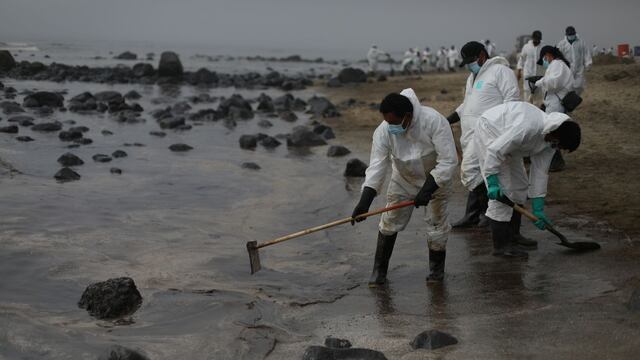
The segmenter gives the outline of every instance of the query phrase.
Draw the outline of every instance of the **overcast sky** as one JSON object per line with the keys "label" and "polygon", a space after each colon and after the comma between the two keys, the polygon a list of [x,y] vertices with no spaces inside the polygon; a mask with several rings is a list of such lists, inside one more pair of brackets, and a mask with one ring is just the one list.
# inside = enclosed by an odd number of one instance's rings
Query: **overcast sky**
{"label": "overcast sky", "polygon": [[419,46],[460,45],[467,41],[489,38],[502,50],[512,50],[516,35],[529,33],[536,28],[542,30],[544,40],[554,44],[561,38],[567,25],[573,25],[588,43],[606,47],[623,42],[640,45],[640,0],[532,0],[528,1],[508,0],[302,0],[14,0],[0,0],[0,41],[72,41],[76,40],[151,41],[212,46],[233,46],[251,48],[265,48],[308,49],[338,51],[348,49],[363,52],[374,42],[387,50],[403,50],[408,47]]}

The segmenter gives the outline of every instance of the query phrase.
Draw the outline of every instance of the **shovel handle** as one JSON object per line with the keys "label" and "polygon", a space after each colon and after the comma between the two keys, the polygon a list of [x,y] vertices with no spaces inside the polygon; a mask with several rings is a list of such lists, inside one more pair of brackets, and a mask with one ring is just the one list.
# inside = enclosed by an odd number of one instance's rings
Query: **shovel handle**
{"label": "shovel handle", "polygon": [[[534,223],[540,219],[526,209],[516,204],[508,198],[503,197],[498,200],[506,205],[510,206],[516,211],[528,218]],[[568,242],[565,236],[558,231],[549,223],[545,223],[545,229],[549,231],[555,235],[560,239],[562,243]]]}
{"label": "shovel handle", "polygon": [[386,212],[406,207],[415,205],[415,201],[406,201],[391,206],[379,209],[353,217],[344,218],[339,220],[322,225],[310,228],[278,238],[255,245],[257,249],[272,245],[309,234],[356,220],[363,219]]}

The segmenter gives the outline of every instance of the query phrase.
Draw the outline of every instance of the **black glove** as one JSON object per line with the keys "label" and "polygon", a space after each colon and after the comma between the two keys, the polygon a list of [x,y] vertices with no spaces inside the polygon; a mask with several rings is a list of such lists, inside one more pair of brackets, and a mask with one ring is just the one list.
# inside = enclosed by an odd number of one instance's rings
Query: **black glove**
{"label": "black glove", "polygon": [[454,111],[454,112],[447,117],[447,119],[450,125],[454,124],[460,121],[460,118],[458,113]]}
{"label": "black glove", "polygon": [[415,200],[415,207],[417,208],[420,206],[427,206],[431,200],[433,193],[440,187],[436,184],[435,180],[430,173],[423,186],[416,196],[414,202]]}
{"label": "black glove", "polygon": [[361,197],[359,202],[356,206],[352,214],[352,218],[351,223],[353,225],[357,222],[361,222],[367,218],[356,219],[352,219],[357,216],[368,212],[371,205],[377,193],[373,188],[368,187],[364,187],[362,191]]}

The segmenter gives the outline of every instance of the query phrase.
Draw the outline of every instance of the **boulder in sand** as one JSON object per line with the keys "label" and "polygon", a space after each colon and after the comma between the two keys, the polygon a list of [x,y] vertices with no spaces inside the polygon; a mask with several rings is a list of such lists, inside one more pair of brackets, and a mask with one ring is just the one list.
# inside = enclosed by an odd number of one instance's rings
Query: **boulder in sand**
{"label": "boulder in sand", "polygon": [[125,151],[121,150],[117,150],[113,152],[112,155],[113,158],[123,158],[128,156],[128,155]]}
{"label": "boulder in sand", "polygon": [[410,344],[413,349],[426,349],[433,350],[447,346],[453,345],[458,343],[457,339],[449,334],[435,330],[429,330],[418,334]]}
{"label": "boulder in sand", "polygon": [[67,167],[64,167],[55,174],[54,177],[57,181],[62,182],[66,182],[80,180],[81,176],[73,170]]}
{"label": "boulder in sand", "polygon": [[287,139],[287,145],[293,147],[316,146],[326,145],[327,144],[324,138],[320,135],[314,132],[309,127],[303,126],[295,126],[292,132]]}
{"label": "boulder in sand", "polygon": [[325,340],[325,346],[329,348],[344,349],[351,348],[352,346],[351,342],[350,341],[346,339],[342,339],[331,337],[327,337]]}
{"label": "boulder in sand", "polygon": [[123,60],[135,60],[137,59],[137,55],[136,54],[129,51],[126,51],[114,57],[114,59]]}
{"label": "boulder in sand", "polygon": [[142,297],[135,284],[132,278],[125,277],[115,278],[89,285],[85,290],[78,304],[79,307],[87,310],[89,314],[99,319],[112,319],[130,315],[134,313],[142,303]]}
{"label": "boulder in sand", "polygon": [[9,114],[24,113],[25,111],[19,104],[13,101],[4,101],[0,103],[0,108],[2,109],[3,113],[9,115]]}
{"label": "boulder in sand", "polygon": [[141,98],[142,96],[137,91],[133,90],[132,90],[128,92],[122,96],[126,99],[131,100],[137,100]]}
{"label": "boulder in sand", "polygon": [[341,83],[345,84],[350,83],[361,83],[367,81],[367,75],[363,70],[349,67],[343,69],[339,72],[338,79]]}
{"label": "boulder in sand", "polygon": [[112,167],[110,170],[110,173],[113,174],[119,175],[122,174],[122,170],[121,169],[116,167]]}
{"label": "boulder in sand", "polygon": [[259,165],[253,162],[246,162],[241,165],[242,168],[252,170],[260,170],[261,168]]}
{"label": "boulder in sand", "polygon": [[173,144],[169,146],[169,149],[174,152],[184,152],[189,151],[193,149],[194,148],[186,144],[180,143],[176,144]]}
{"label": "boulder in sand", "polygon": [[308,102],[310,108],[308,112],[320,117],[336,117],[341,116],[337,110],[336,106],[327,99],[328,98],[315,96],[310,98]]}
{"label": "boulder in sand", "polygon": [[242,149],[255,149],[257,145],[258,140],[257,136],[253,135],[242,135],[239,139],[239,144]]}
{"label": "boulder in sand", "polygon": [[104,163],[112,161],[112,159],[110,156],[103,154],[95,154],[97,155],[93,155],[92,158],[95,162],[99,162]]}
{"label": "boulder in sand", "polygon": [[34,139],[28,136],[19,136],[15,139],[21,142],[28,142],[35,141]]}
{"label": "boulder in sand", "polygon": [[68,130],[66,131],[61,131],[58,135],[60,140],[63,141],[71,141],[82,138],[83,137],[83,133],[79,131],[74,131]]}
{"label": "boulder in sand", "polygon": [[58,131],[62,129],[62,125],[60,122],[56,121],[54,122],[50,122],[40,123],[32,126],[31,129],[32,131],[45,132],[54,132]]}
{"label": "boulder in sand", "polygon": [[161,53],[161,57],[159,62],[158,71],[159,76],[166,77],[181,77],[183,74],[183,67],[177,53],[169,51]]}
{"label": "boulder in sand", "polygon": [[16,66],[16,62],[9,50],[0,50],[0,72],[7,72],[11,70]]}
{"label": "boulder in sand", "polygon": [[14,125],[9,125],[11,126],[0,127],[0,133],[7,133],[14,134],[19,132],[19,130],[18,126]]}
{"label": "boulder in sand", "polygon": [[54,108],[59,108],[64,106],[64,97],[58,93],[43,91],[39,91],[25,97],[23,105],[25,107],[39,107],[46,106]]}
{"label": "boulder in sand", "polygon": [[302,358],[304,360],[387,360],[386,356],[382,353],[374,350],[359,348],[353,348],[341,349],[318,346],[310,346],[305,351]]}
{"label": "boulder in sand", "polygon": [[339,157],[347,155],[351,153],[351,151],[347,148],[343,146],[339,145],[331,145],[327,151],[327,156],[330,157]]}
{"label": "boulder in sand", "polygon": [[281,142],[275,138],[270,136],[266,136],[261,139],[260,140],[260,145],[261,145],[266,148],[273,148],[277,147],[281,145]]}
{"label": "boulder in sand", "polygon": [[155,70],[151,64],[143,63],[137,63],[132,67],[133,76],[137,78],[147,77],[151,77],[155,74]]}
{"label": "boulder in sand", "polygon": [[126,348],[118,345],[114,345],[104,354],[99,357],[98,360],[149,360],[149,358],[137,351]]}
{"label": "boulder in sand", "polygon": [[70,153],[65,153],[58,158],[57,161],[59,163],[65,167],[79,166],[84,164],[84,161],[80,158],[74,154]]}
{"label": "boulder in sand", "polygon": [[279,113],[279,117],[283,120],[289,122],[294,122],[298,119],[297,115],[293,112],[289,110],[285,110],[287,111],[282,111]]}
{"label": "boulder in sand", "polygon": [[353,158],[349,160],[346,165],[346,170],[345,168],[344,176],[351,177],[365,177],[365,172],[368,166],[367,164],[358,159]]}

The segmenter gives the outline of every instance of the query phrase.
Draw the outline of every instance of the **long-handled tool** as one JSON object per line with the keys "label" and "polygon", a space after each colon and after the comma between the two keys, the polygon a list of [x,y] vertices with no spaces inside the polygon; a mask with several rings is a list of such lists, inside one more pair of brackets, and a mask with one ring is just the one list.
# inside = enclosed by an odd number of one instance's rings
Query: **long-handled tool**
{"label": "long-handled tool", "polygon": [[261,269],[261,266],[258,249],[276,244],[299,237],[322,230],[357,220],[362,219],[397,209],[415,205],[415,201],[406,201],[384,208],[376,210],[353,217],[344,218],[330,223],[310,228],[294,233],[275,239],[258,244],[257,241],[249,241],[246,245],[249,255],[251,270],[252,275]]}
{"label": "long-handled tool", "polygon": [[[566,237],[553,227],[551,224],[545,223],[545,229],[549,231],[559,238],[560,242],[556,244],[563,246],[579,251],[591,251],[600,249],[600,245],[595,242],[573,242],[569,241]],[[527,210],[512,201],[504,196],[499,199],[499,201],[511,207],[516,211],[528,218],[532,221],[535,222],[539,220],[536,216]]]}

